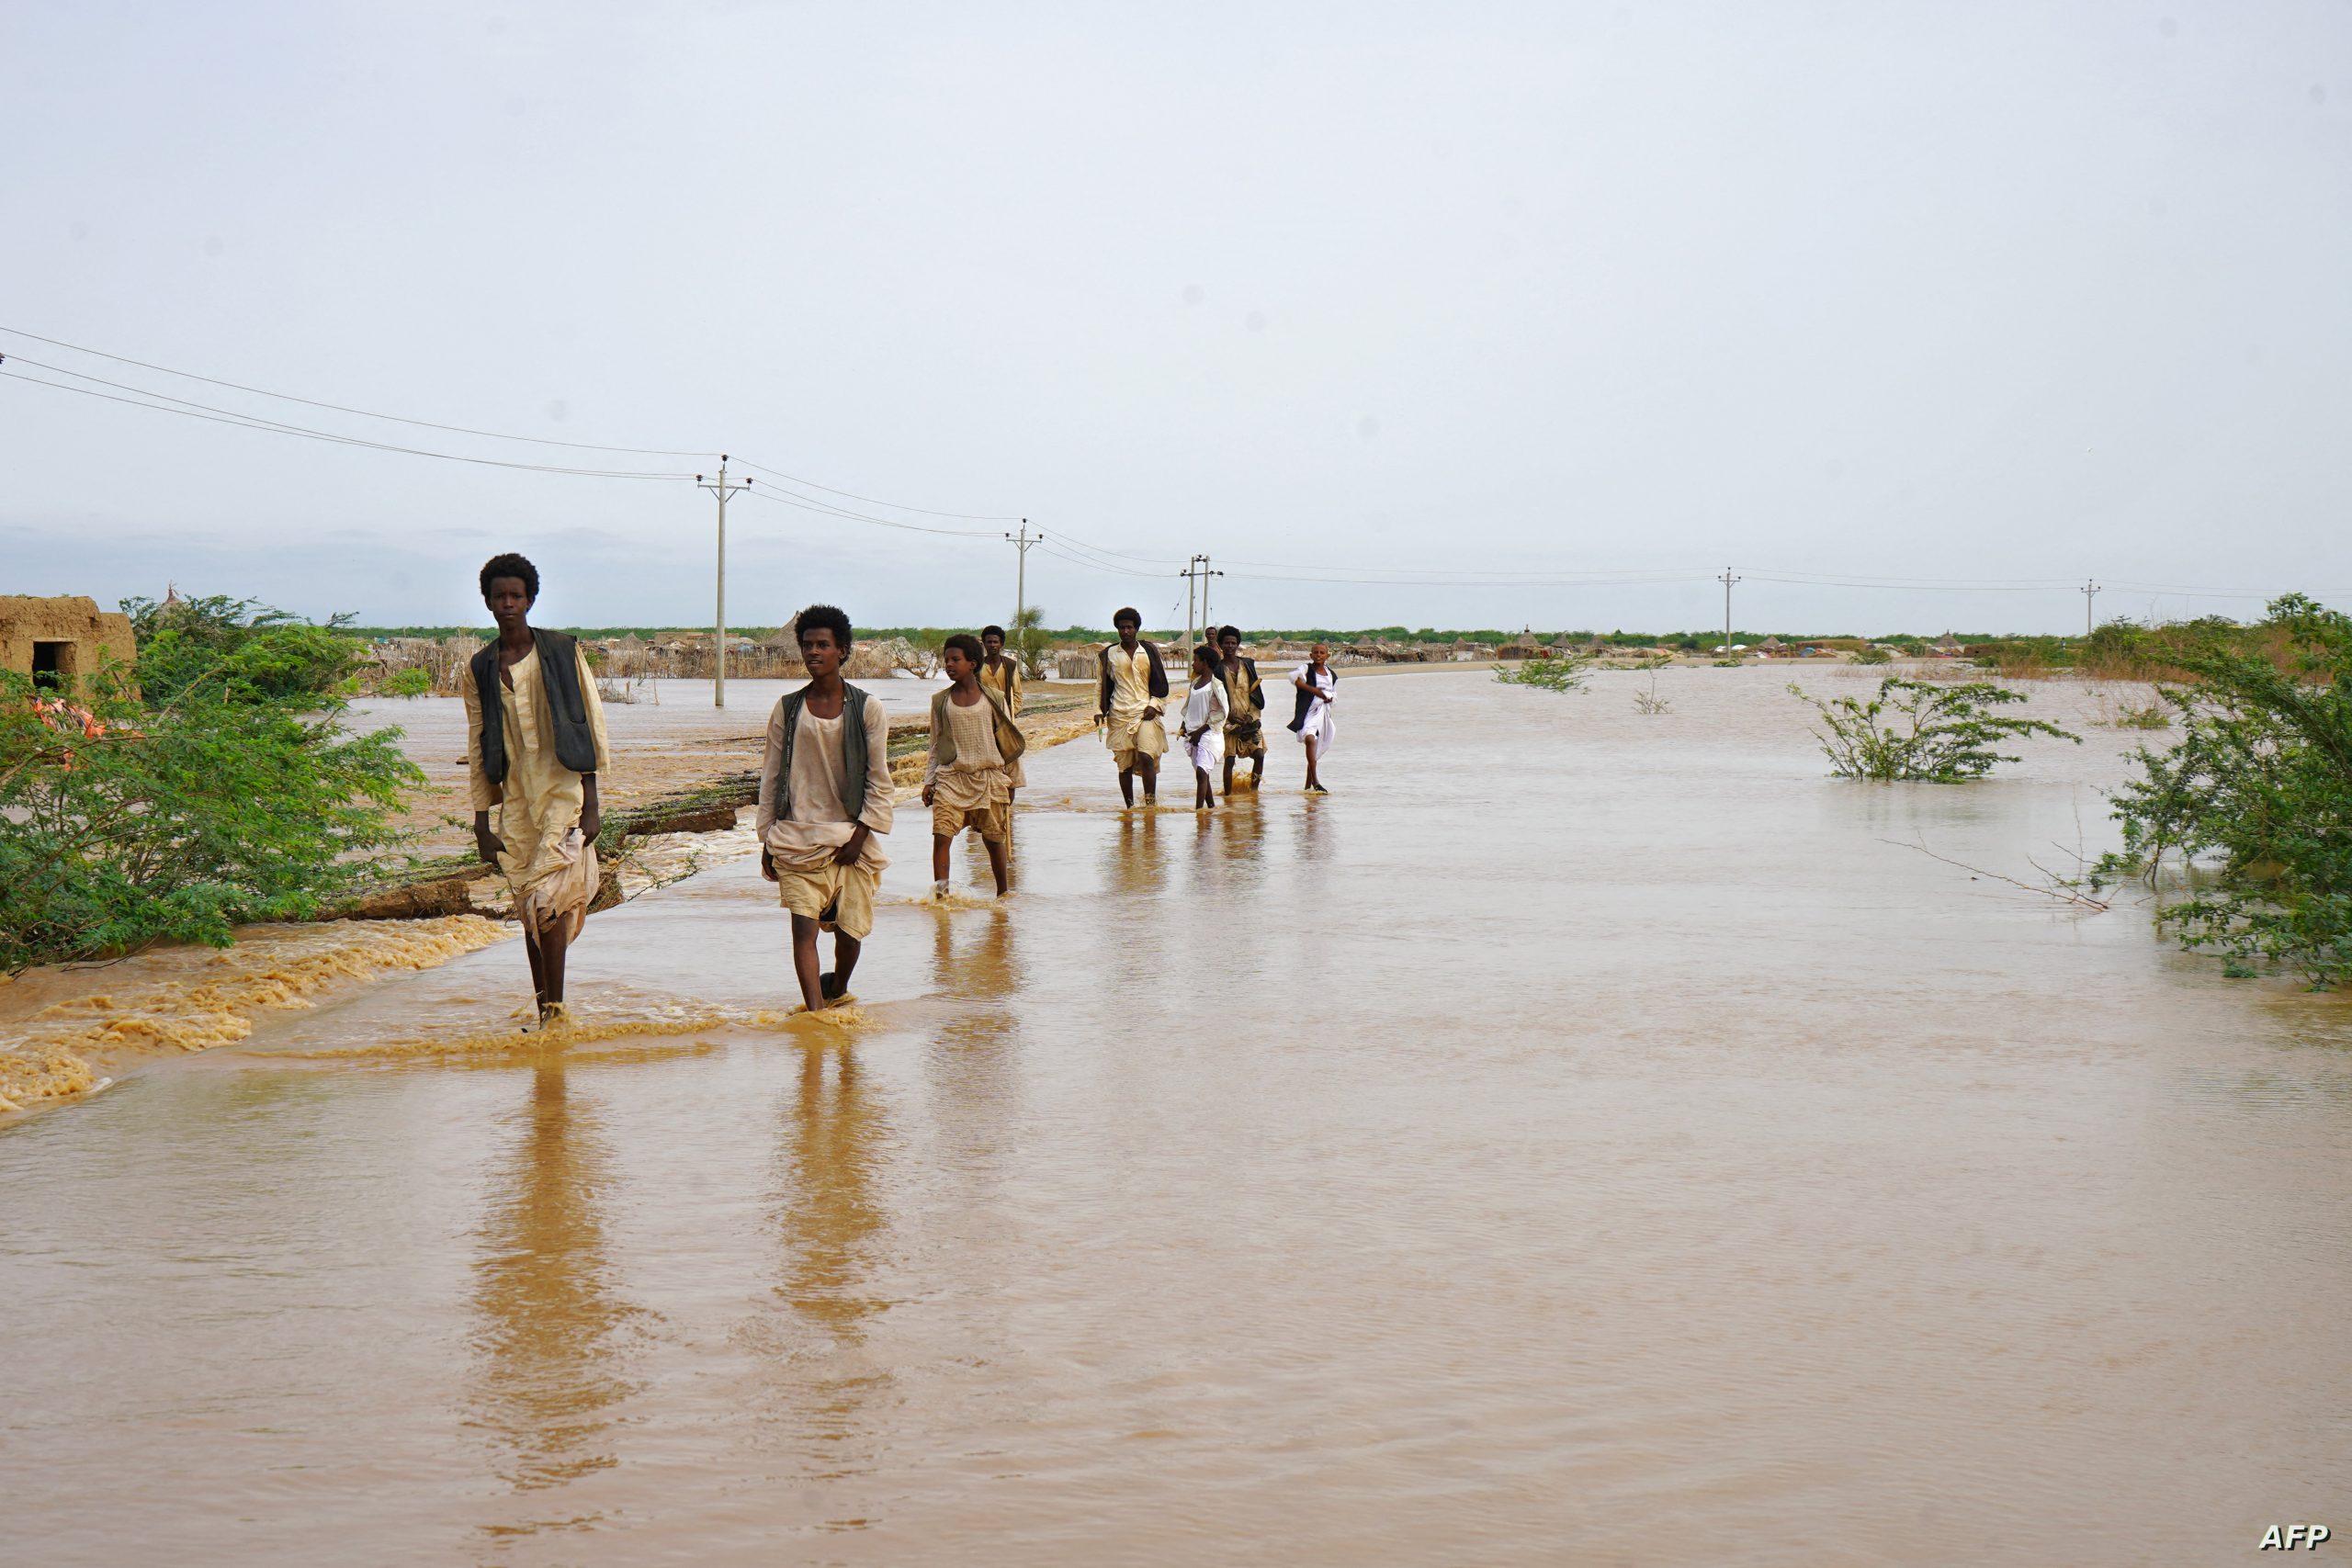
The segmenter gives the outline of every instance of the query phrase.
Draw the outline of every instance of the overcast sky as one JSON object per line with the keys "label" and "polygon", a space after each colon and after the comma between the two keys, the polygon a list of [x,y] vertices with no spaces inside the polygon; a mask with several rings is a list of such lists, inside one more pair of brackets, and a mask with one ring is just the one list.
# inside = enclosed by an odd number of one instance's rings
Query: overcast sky
{"label": "overcast sky", "polygon": [[[424,420],[557,440],[729,453],[892,506],[831,498],[857,512],[987,536],[921,535],[749,500],[729,507],[729,624],[771,626],[808,599],[839,600],[863,623],[972,624],[1011,613],[1015,554],[993,524],[900,509],[1007,516],[1135,560],[1131,578],[1033,551],[1027,590],[1054,623],[1181,619],[1184,557],[1213,557],[1216,617],[1260,625],[1677,627],[1719,622],[1727,565],[1742,627],[1853,631],[2080,627],[2078,580],[2233,591],[2352,591],[2352,4],[2325,3],[1283,6],[139,4],[0,0],[0,325],[258,388]],[[229,592],[376,623],[483,621],[473,572],[494,549],[535,557],[548,624],[694,624],[711,615],[714,502],[691,481],[587,478],[449,462],[202,422],[0,378],[0,592]],[[402,426],[250,396],[0,334],[7,371],[65,382],[45,365],[341,434],[514,462],[689,473],[716,460],[587,452]],[[2110,586],[2107,615],[2257,614],[2259,604]],[[1847,589],[1768,580],[1775,575],[2053,581],[2056,591]],[[1532,572],[1633,574],[1618,583],[1297,581]]]}

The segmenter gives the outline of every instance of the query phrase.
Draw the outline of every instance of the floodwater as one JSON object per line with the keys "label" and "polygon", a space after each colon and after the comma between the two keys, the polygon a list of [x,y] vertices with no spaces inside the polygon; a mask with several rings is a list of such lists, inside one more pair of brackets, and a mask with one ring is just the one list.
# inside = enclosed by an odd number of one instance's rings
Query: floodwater
{"label": "floodwater", "polygon": [[[783,916],[743,859],[593,919],[572,962],[583,1037],[558,1054],[510,1049],[523,953],[504,942],[0,1131],[0,1450],[8,1560],[34,1564],[599,1563],[2182,1563],[2237,1560],[2272,1522],[2351,1522],[2352,1008],[2173,953],[2135,908],[2076,913],[1885,840],[2033,881],[2027,861],[2109,841],[2100,800],[2131,741],[2098,728],[1973,787],[1869,786],[1828,779],[1775,671],[1693,670],[1657,678],[1670,713],[1636,715],[1632,675],[1565,697],[1453,673],[1343,681],[1329,799],[1273,792],[1211,818],[1118,815],[1108,761],[1086,740],[1031,759],[1010,908],[926,909],[923,816],[904,807],[851,1031],[792,1018]],[[2078,721],[2092,695],[2051,685],[2035,711]],[[1295,788],[1296,748],[1276,736],[1277,779]]]}

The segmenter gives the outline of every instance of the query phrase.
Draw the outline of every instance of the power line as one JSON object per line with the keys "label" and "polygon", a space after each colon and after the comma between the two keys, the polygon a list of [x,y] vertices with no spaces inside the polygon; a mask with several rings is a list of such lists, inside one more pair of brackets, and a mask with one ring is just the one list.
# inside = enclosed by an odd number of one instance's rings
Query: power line
{"label": "power line", "polygon": [[754,497],[802,511],[891,528],[944,536],[973,538],[994,538],[994,531],[939,528],[854,512],[808,497],[786,499],[796,493],[755,489],[749,492]]}
{"label": "power line", "polygon": [[0,377],[35,385],[148,410],[239,427],[384,451],[504,468],[598,478],[670,480],[683,480],[691,477],[688,473],[598,469],[479,457],[405,446],[282,423],[196,404],[180,407],[167,406],[187,400],[166,398],[165,394],[142,392],[141,397],[165,400],[162,401],[147,401],[47,380],[0,367]]}
{"label": "power line", "polygon": [[145,362],[2,325],[0,332],[115,362],[243,392],[318,408],[420,427],[496,439],[629,455],[708,457],[714,454],[703,449],[653,449],[586,443],[497,432],[389,414],[266,389]]}
{"label": "power line", "polygon": [[893,510],[960,520],[989,522],[1022,521],[1017,514],[973,514],[934,510],[881,500],[831,487],[745,459],[741,459],[744,466],[756,471],[868,504],[881,506]]}

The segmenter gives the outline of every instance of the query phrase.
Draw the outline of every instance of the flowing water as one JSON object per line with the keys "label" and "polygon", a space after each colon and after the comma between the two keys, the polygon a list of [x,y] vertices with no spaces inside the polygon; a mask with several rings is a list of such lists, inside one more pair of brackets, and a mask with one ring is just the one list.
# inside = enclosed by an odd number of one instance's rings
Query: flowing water
{"label": "flowing water", "polygon": [[[2101,801],[2130,742],[2098,728],[1971,788],[1831,781],[1772,673],[1696,670],[1660,677],[1669,714],[1634,714],[1635,676],[1563,697],[1453,673],[1343,682],[1329,799],[1274,790],[1213,816],[1119,814],[1104,754],[1085,740],[1032,757],[1010,908],[925,908],[925,816],[905,807],[851,1028],[792,1016],[783,916],[742,858],[593,919],[571,964],[581,1025],[560,1051],[514,1034],[524,956],[512,941],[384,982],[0,1132],[0,1458],[8,1562],[73,1563],[2150,1563],[2235,1561],[2272,1522],[2351,1521],[2346,1302],[2352,1283],[2352,1008],[2170,952],[2134,908],[2087,915],[1928,858],[1904,843],[2033,882],[2027,859],[2109,842]],[[2051,685],[2034,711],[2079,720],[2090,694]],[[1275,735],[1277,780],[1295,791],[1297,749]]]}

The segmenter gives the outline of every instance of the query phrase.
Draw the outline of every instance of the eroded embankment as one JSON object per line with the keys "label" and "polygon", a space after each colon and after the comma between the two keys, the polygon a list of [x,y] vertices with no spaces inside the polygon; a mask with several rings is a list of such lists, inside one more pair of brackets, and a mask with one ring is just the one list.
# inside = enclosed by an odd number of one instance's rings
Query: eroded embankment
{"label": "eroded embankment", "polygon": [[37,971],[0,989],[0,1112],[91,1091],[114,1073],[142,1060],[231,1044],[251,1036],[256,1018],[268,1010],[310,1008],[327,993],[396,972],[425,970],[511,935],[495,922],[470,915],[416,921],[337,921],[312,926],[250,928],[227,950],[180,948],[148,953],[96,968]]}
{"label": "eroded embankment", "polygon": [[[98,966],[39,970],[0,987],[0,1114],[85,1094],[147,1061],[243,1042],[267,1010],[310,1008],[334,991],[364,986],[391,974],[426,970],[514,934],[515,927],[479,916],[458,915],[413,920],[336,920],[311,925],[246,927],[231,949],[171,948]],[[728,832],[664,834],[629,843],[619,878],[624,897],[757,850],[747,823]],[[1057,745],[1092,732],[1091,715],[1062,711],[1023,716],[1032,750]],[[893,763],[902,802],[919,788],[923,754],[919,750]],[[693,1018],[691,1027],[776,1021],[763,1015],[753,1019]],[[616,1032],[672,1033],[674,1020]],[[586,1038],[601,1032],[590,1022],[573,1032]],[[828,1017],[830,1026],[854,1023],[850,1017]],[[450,1050],[443,1041],[424,1048]]]}

